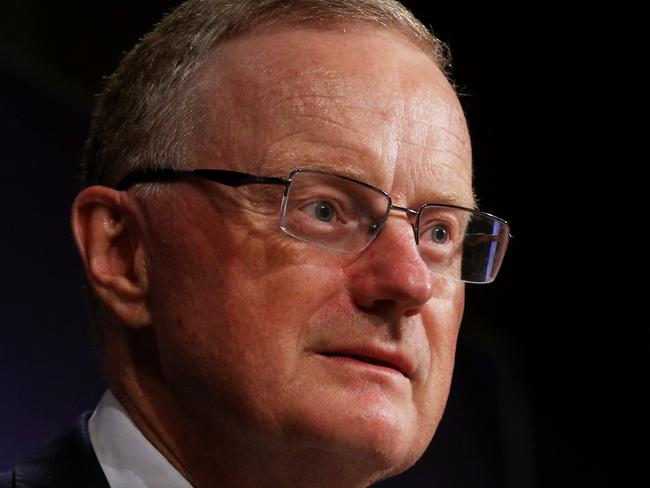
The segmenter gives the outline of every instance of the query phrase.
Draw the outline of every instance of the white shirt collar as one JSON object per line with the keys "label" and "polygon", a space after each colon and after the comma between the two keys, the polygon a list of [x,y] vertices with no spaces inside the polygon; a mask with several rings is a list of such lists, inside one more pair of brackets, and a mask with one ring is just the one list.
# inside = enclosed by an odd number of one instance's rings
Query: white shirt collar
{"label": "white shirt collar", "polygon": [[192,488],[192,486],[149,441],[135,425],[124,408],[111,392],[106,391],[89,420],[89,431],[91,442],[102,469],[111,488],[148,488],[153,487],[178,488]]}

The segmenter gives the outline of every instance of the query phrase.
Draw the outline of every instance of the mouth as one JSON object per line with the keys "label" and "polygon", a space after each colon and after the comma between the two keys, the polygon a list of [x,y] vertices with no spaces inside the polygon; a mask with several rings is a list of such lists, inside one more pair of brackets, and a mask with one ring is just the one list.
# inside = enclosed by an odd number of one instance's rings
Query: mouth
{"label": "mouth", "polygon": [[409,360],[400,354],[384,351],[347,351],[338,350],[329,352],[321,352],[320,354],[325,357],[336,360],[357,363],[360,365],[369,365],[379,370],[385,370],[392,373],[398,373],[403,376],[410,379],[413,372],[413,368]]}

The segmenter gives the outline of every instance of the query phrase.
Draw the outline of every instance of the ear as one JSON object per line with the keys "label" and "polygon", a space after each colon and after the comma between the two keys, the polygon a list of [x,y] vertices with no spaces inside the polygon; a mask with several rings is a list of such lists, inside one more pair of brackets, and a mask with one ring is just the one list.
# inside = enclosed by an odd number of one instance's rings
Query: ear
{"label": "ear", "polygon": [[74,201],[72,212],[72,230],[89,281],[100,301],[127,327],[143,327],[151,324],[151,316],[147,299],[149,288],[149,282],[142,228],[143,218],[137,202],[126,193],[101,186],[92,186],[82,191]]}

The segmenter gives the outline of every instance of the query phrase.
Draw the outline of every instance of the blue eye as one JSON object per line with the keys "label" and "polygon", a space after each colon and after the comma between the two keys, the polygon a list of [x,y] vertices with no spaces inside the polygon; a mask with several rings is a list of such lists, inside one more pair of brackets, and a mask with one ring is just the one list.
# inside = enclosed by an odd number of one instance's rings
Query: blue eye
{"label": "blue eye", "polygon": [[330,222],[333,218],[335,214],[335,211],[332,204],[326,201],[322,201],[314,205],[314,214],[317,219],[324,222]]}
{"label": "blue eye", "polygon": [[445,244],[449,239],[449,232],[446,226],[439,224],[435,226],[430,230],[430,237],[433,242],[439,244]]}

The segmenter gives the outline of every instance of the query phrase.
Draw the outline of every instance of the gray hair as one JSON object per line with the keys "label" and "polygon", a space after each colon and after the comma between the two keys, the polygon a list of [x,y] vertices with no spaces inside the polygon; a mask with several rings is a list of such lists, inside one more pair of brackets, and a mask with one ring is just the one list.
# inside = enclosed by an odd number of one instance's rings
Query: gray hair
{"label": "gray hair", "polygon": [[449,65],[448,49],[397,0],[188,0],[170,13],[124,57],[115,73],[108,77],[104,91],[98,98],[81,165],[83,187],[96,184],[115,185],[123,176],[136,169],[151,169],[159,167],[182,167],[191,155],[191,145],[196,135],[195,127],[200,94],[193,87],[214,49],[229,39],[267,23],[291,23],[363,22],[394,30],[404,35],[430,56],[442,71],[446,72]]}

